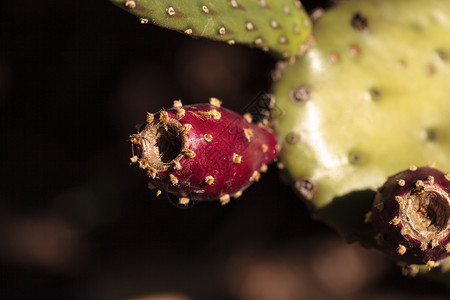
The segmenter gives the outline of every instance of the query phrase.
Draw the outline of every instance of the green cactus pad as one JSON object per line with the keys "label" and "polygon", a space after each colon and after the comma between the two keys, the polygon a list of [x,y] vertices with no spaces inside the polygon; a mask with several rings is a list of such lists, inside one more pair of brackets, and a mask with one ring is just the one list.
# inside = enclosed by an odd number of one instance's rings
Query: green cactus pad
{"label": "green cactus pad", "polygon": [[133,0],[109,0],[116,5],[141,18],[142,23],[149,22],[196,37],[201,37],[228,42],[229,44],[240,43],[255,46],[284,58],[293,57],[304,52],[311,30],[310,20],[300,1],[296,0]]}
{"label": "green cactus pad", "polygon": [[[277,110],[282,113],[273,123],[283,145],[281,160],[301,195],[311,200],[317,208],[325,210],[331,206],[334,199],[341,199],[347,195],[373,190],[382,185],[388,176],[413,165],[425,165],[436,163],[438,168],[445,172],[450,170],[450,1],[444,0],[357,0],[343,2],[328,11],[313,25],[316,42],[302,58],[280,70],[281,77],[274,87],[277,103]],[[370,209],[370,204],[361,207]]]}

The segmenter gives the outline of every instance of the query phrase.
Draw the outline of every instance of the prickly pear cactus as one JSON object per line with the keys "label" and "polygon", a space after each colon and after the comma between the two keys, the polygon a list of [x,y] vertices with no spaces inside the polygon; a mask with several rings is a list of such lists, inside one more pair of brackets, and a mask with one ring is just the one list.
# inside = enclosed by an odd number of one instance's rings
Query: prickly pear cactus
{"label": "prickly pear cactus", "polygon": [[279,149],[275,135],[261,123],[257,125],[253,123],[249,114],[243,116],[220,106],[221,102],[215,98],[211,98],[210,104],[199,104],[183,106],[180,100],[174,102],[174,108],[161,111],[155,114],[148,114],[147,121],[139,132],[130,136],[133,150],[131,161],[147,171],[150,178],[150,185],[156,188],[167,191],[179,197],[180,204],[186,205],[192,200],[220,200],[222,204],[228,203],[231,197],[238,198],[245,189],[260,178],[261,172],[265,172],[278,153]]}
{"label": "prickly pear cactus", "polygon": [[[323,211],[341,211],[342,222],[357,218],[357,222],[364,223],[359,211],[352,216],[354,209],[369,211],[376,188],[384,183],[388,176],[412,165],[425,165],[435,163],[443,171],[450,170],[450,1],[442,0],[423,1],[419,0],[353,0],[340,3],[328,11],[313,24],[316,42],[301,59],[277,72],[280,77],[274,88],[280,115],[274,124],[282,145],[281,160],[300,194]],[[351,202],[342,200],[349,195],[355,196]],[[332,225],[340,227],[339,221],[331,220]]]}
{"label": "prickly pear cactus", "polygon": [[226,42],[230,44],[241,43],[254,46],[273,53],[280,57],[291,57],[303,53],[307,47],[305,43],[310,35],[311,29],[311,22],[300,1],[295,0],[171,0],[109,0],[118,6],[139,17],[142,23],[149,22],[196,37],[202,37]]}

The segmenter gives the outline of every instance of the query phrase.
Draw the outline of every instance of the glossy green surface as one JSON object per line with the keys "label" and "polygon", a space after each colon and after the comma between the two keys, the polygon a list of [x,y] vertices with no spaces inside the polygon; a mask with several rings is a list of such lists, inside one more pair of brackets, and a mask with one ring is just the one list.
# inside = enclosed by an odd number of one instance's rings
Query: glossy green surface
{"label": "glossy green surface", "polygon": [[[316,192],[311,200],[317,208],[327,206],[337,197],[364,190],[374,190],[384,182],[388,176],[412,165],[425,165],[436,162],[438,168],[445,172],[450,170],[450,0],[388,0],[368,1],[360,0],[344,2],[325,13],[314,25],[314,34],[317,42],[298,62],[283,69],[281,80],[273,86],[277,101],[277,108],[282,114],[275,122],[275,128],[283,145],[281,159],[293,180],[308,178],[316,184]],[[295,102],[290,95],[295,86],[303,86],[310,90],[310,98],[302,102]],[[367,18],[368,27],[358,30],[350,24],[356,12]],[[297,135],[298,141],[288,140],[293,134]]]}
{"label": "glossy green surface", "polygon": [[133,14],[151,23],[197,37],[201,37],[233,43],[241,43],[257,47],[271,52],[278,57],[292,57],[305,50],[301,47],[307,40],[311,32],[311,22],[300,1],[292,0],[167,0],[110,0],[111,2]]}

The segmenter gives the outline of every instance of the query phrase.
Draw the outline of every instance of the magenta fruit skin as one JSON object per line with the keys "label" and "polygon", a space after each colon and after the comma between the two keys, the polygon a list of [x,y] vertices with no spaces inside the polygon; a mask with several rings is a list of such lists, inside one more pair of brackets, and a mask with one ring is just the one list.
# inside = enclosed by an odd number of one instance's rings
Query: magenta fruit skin
{"label": "magenta fruit skin", "polygon": [[[276,137],[266,126],[251,123],[249,116],[245,117],[237,113],[213,104],[194,104],[196,105],[180,106],[158,112],[151,116],[154,121],[145,123],[138,133],[131,136],[133,147],[133,154],[132,161],[137,163],[149,173],[151,184],[157,188],[171,193],[181,198],[192,200],[207,200],[220,199],[222,204],[226,204],[233,195],[236,199],[249,186],[260,178],[260,172],[266,172],[267,166],[278,156],[279,148]],[[146,133],[151,126],[159,127],[162,132],[165,124],[176,124],[176,134],[160,144],[159,154],[163,153],[166,146],[172,147],[173,157],[169,157],[162,168],[146,155],[151,152],[149,146],[156,143],[150,142]],[[168,141],[172,138],[176,140],[185,137],[185,144],[179,140],[174,142]]]}
{"label": "magenta fruit skin", "polygon": [[449,256],[450,245],[449,222],[448,218],[450,214],[449,203],[450,183],[448,175],[432,167],[412,167],[388,178],[385,184],[379,189],[375,198],[371,213],[371,220],[375,233],[375,239],[380,246],[397,261],[409,264],[426,264],[433,267],[437,262]]}

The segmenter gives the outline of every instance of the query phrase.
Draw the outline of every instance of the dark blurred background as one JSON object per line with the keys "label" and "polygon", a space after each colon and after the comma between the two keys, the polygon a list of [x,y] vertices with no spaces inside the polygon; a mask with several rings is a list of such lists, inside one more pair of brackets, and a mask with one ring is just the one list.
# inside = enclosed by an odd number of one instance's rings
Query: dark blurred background
{"label": "dark blurred background", "polygon": [[[0,14],[0,299],[198,299],[287,300],[310,299],[445,299],[448,290],[441,284],[423,279],[402,277],[400,270],[378,253],[343,243],[341,239],[324,225],[311,219],[306,207],[280,179],[278,170],[274,167],[240,198],[223,207],[217,202],[200,203],[190,208],[183,209],[174,205],[164,193],[158,197],[146,187],[146,174],[129,164],[130,148],[128,137],[145,118],[146,113],[169,107],[173,100],[181,98],[185,104],[204,102],[212,96],[222,99],[226,107],[240,111],[261,92],[270,91],[270,73],[276,62],[268,55],[255,49],[190,38],[171,31],[139,23],[138,19],[105,1],[41,1],[2,1]],[[303,1],[308,10],[327,5],[326,1]]]}

